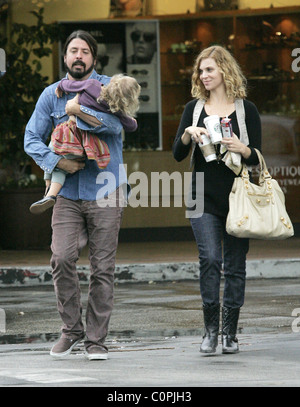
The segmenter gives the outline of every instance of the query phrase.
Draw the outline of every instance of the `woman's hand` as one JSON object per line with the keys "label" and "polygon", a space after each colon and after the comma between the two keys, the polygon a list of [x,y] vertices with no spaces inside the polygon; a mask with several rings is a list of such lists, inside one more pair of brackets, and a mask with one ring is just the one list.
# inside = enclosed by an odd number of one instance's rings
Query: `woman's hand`
{"label": "woman's hand", "polygon": [[250,148],[249,148],[239,140],[239,138],[233,133],[233,137],[223,138],[221,142],[221,143],[226,146],[227,150],[231,152],[238,153],[240,153],[244,158],[248,158],[250,156],[251,152]]}
{"label": "woman's hand", "polygon": [[181,138],[183,143],[183,144],[188,145],[192,139],[194,141],[198,144],[199,143],[203,144],[202,143],[202,135],[205,135],[209,137],[209,134],[206,128],[193,126],[190,126],[186,128],[184,133]]}

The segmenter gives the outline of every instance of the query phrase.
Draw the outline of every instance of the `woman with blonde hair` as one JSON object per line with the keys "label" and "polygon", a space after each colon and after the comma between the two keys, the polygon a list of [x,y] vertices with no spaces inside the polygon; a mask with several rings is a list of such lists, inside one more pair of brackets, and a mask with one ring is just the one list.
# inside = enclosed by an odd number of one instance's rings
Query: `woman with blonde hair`
{"label": "woman with blonde hair", "polygon": [[[78,96],[78,103],[88,108],[116,115],[119,119],[123,127],[126,132],[134,132],[137,128],[137,122],[134,117],[139,108],[139,97],[141,88],[135,78],[122,74],[117,74],[112,76],[108,84],[104,85],[96,79],[78,80],[70,80],[66,78],[62,79],[58,84],[55,93],[58,98],[62,97],[63,93],[77,92]],[[75,116],[70,116],[68,121],[62,123],[56,126],[51,136],[51,142],[49,146],[56,154],[62,155],[70,159],[87,158],[95,161],[100,169],[105,169],[110,160],[110,153],[107,144],[96,135],[81,130],[76,127],[76,121]],[[30,207],[30,211],[34,214],[39,214],[52,207],[56,203],[56,198],[65,182],[66,173],[59,169],[55,169],[52,174],[45,173],[44,177],[46,184],[46,192],[44,198],[34,203]]]}
{"label": "woman with blonde hair", "polygon": [[[192,163],[194,164],[192,180],[192,196],[194,201],[203,189],[203,185],[198,185],[197,173],[204,173],[204,209],[202,213],[190,216],[190,221],[198,248],[200,265],[200,289],[203,305],[205,332],[200,351],[207,354],[216,352],[218,341],[220,310],[220,292],[221,270],[224,270],[224,284],[222,314],[222,353],[235,353],[239,351],[236,335],[240,309],[244,302],[246,274],[246,257],[249,247],[249,240],[237,238],[227,234],[225,226],[229,207],[229,196],[236,174],[225,158],[226,154],[233,154],[249,166],[259,164],[255,148],[261,149],[261,121],[255,105],[246,99],[246,80],[237,62],[228,50],[220,46],[211,46],[200,53],[195,61],[192,77],[192,95],[195,99],[186,104],[173,146],[173,154],[176,160],[180,161],[187,157],[192,147]],[[210,134],[204,124],[205,119],[213,115],[230,119],[233,132],[231,137],[222,139],[220,143],[212,145],[217,159],[207,162],[199,147],[203,146],[204,138],[210,138]],[[193,123],[193,117],[195,106],[199,111],[199,119]]]}

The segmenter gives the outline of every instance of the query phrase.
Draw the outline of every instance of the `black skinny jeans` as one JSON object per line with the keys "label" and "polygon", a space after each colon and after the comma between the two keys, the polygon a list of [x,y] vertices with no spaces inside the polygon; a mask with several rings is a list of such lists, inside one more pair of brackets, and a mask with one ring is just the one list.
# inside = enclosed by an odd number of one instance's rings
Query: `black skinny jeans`
{"label": "black skinny jeans", "polygon": [[[200,268],[200,291],[204,306],[217,305],[220,301],[220,289],[222,262],[224,267],[224,279],[223,306],[231,308],[239,308],[243,305],[244,301],[246,277],[246,255],[249,249],[249,239],[243,239],[234,237],[226,233],[226,218],[213,215],[205,212],[200,218],[191,218],[190,220],[198,248],[199,252]],[[223,242],[223,257],[222,254],[222,240]]]}

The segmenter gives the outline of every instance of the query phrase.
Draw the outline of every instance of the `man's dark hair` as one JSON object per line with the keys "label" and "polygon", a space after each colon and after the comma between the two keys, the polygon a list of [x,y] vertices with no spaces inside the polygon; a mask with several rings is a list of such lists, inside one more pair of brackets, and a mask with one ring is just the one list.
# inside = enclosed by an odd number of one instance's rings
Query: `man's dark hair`
{"label": "man's dark hair", "polygon": [[80,38],[81,39],[87,43],[90,49],[94,59],[96,59],[97,55],[97,43],[93,36],[87,32],[83,30],[78,30],[73,32],[72,32],[67,39],[64,46],[64,55],[66,55],[67,49],[69,44],[72,40],[76,38]]}

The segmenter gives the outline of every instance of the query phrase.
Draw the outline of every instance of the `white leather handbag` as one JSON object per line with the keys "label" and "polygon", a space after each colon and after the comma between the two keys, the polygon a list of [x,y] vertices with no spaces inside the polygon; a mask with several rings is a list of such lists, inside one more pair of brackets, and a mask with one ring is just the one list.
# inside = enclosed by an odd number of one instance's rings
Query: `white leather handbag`
{"label": "white leather handbag", "polygon": [[228,234],[241,238],[250,238],[270,240],[281,239],[285,239],[294,235],[294,229],[285,207],[285,196],[277,181],[272,178],[268,170],[264,159],[261,153],[256,148],[260,164],[259,184],[257,185],[249,181],[249,173],[247,167],[244,165],[240,176],[235,178],[229,198],[229,211],[226,222],[226,229]]}

